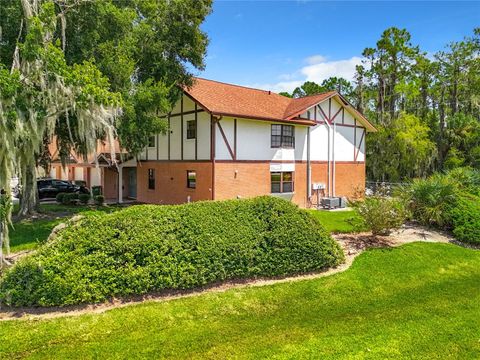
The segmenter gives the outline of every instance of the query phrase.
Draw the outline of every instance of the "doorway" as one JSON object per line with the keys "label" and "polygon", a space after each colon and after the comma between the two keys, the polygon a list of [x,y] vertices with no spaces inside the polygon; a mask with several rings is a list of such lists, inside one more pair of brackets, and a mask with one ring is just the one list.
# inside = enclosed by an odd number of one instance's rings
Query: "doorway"
{"label": "doorway", "polygon": [[127,197],[136,199],[137,195],[137,169],[135,168],[127,168],[128,178],[128,190]]}

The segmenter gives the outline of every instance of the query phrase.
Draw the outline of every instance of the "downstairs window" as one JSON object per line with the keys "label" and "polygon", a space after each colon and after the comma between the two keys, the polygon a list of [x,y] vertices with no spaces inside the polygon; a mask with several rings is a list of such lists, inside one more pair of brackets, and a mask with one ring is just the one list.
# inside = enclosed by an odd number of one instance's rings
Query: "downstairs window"
{"label": "downstairs window", "polygon": [[290,193],[294,191],[293,172],[271,172],[271,193]]}

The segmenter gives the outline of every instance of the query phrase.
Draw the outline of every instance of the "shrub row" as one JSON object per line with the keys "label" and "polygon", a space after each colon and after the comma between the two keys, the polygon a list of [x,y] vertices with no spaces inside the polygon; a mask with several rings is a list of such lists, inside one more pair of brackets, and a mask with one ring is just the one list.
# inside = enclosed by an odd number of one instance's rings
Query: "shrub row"
{"label": "shrub row", "polygon": [[343,259],[343,251],[314,217],[287,201],[270,197],[261,197],[253,199],[216,202],[203,202],[174,206],[143,205],[135,206],[114,213],[88,217],[59,232],[58,237],[45,244],[34,254],[21,260],[5,274],[0,283],[0,301],[5,304],[17,306],[51,306],[103,301],[110,297],[140,294],[168,289],[188,289],[223,280],[265,276],[278,276],[317,270],[338,265]]}
{"label": "shrub row", "polygon": [[[90,194],[86,194],[80,193],[82,194],[74,193],[58,193],[56,196],[56,201],[61,204],[66,205],[71,205],[77,200],[81,203],[85,205],[89,203],[91,196]],[[103,195],[97,195],[93,198],[96,205],[103,205],[105,200]]]}

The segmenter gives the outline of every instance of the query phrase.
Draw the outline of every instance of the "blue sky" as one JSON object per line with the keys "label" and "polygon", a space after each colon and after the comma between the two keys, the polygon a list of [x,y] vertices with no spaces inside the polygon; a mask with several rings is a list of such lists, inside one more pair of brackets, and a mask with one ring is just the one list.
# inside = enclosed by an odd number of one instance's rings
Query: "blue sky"
{"label": "blue sky", "polygon": [[408,29],[412,35],[412,43],[431,54],[444,48],[447,43],[471,35],[473,28],[480,26],[480,1],[462,2],[406,1],[402,2],[390,1],[383,2],[294,0],[290,1],[240,1],[216,0],[211,14],[202,27],[209,35],[210,43],[206,60],[206,70],[196,74],[206,78],[278,91],[291,90],[306,80],[321,82],[323,78],[335,75],[351,78],[355,65],[360,62],[364,47],[373,47],[384,29],[393,26]]}

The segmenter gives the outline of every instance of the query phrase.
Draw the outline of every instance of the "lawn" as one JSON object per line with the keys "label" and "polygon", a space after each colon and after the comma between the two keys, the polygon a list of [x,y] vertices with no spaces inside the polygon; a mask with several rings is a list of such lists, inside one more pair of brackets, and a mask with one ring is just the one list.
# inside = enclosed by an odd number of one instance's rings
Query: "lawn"
{"label": "lawn", "polygon": [[[68,206],[56,204],[41,204],[41,214],[48,215],[48,219],[27,219],[14,222],[13,227],[10,231],[10,242],[11,252],[17,252],[23,250],[28,250],[35,249],[41,243],[46,241],[53,228],[67,218],[77,214],[89,215],[97,211],[108,212],[115,211],[121,208],[117,206],[104,206],[100,207],[80,206]],[[17,209],[13,209],[15,214]]]}
{"label": "lawn", "polygon": [[348,271],[328,277],[254,288],[233,289],[223,293],[210,293],[199,296],[158,303],[151,302],[112,310],[102,314],[93,314],[44,320],[15,320],[2,323],[0,330],[0,358],[63,358],[76,359],[99,358],[234,358],[251,359],[256,358],[389,359],[431,359],[438,358],[465,359],[480,358],[480,252],[449,244],[415,243],[396,248],[370,250],[359,256]]}
{"label": "lawn", "polygon": [[308,210],[310,214],[317,218],[324,226],[328,231],[335,233],[345,233],[354,232],[355,229],[350,220],[357,217],[356,213],[352,210],[338,211],[316,210]]}

